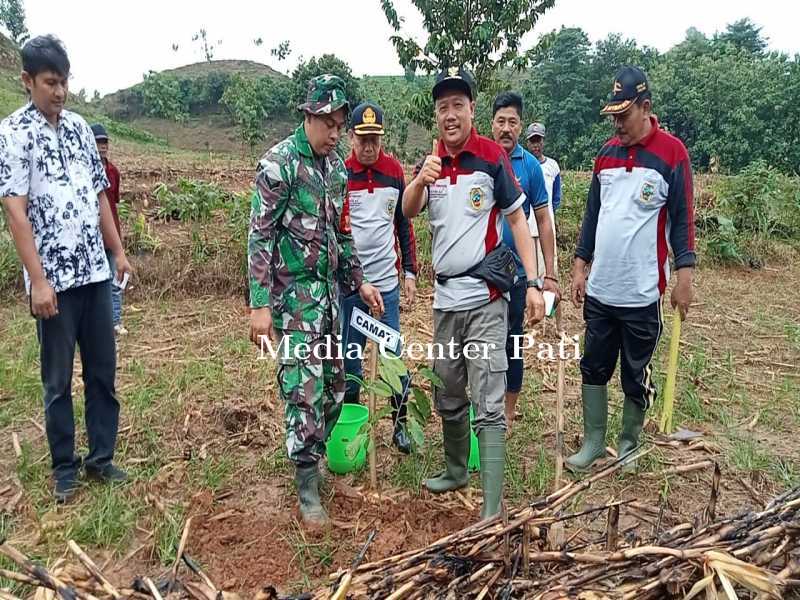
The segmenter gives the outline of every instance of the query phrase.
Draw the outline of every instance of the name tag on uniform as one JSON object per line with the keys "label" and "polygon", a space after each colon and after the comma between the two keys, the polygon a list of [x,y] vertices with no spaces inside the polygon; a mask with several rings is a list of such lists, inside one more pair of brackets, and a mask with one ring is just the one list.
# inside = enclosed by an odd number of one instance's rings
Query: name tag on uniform
{"label": "name tag on uniform", "polygon": [[437,183],[430,184],[428,188],[429,190],[429,200],[433,201],[441,199],[446,198],[448,185],[445,183]]}
{"label": "name tag on uniform", "polygon": [[349,202],[351,209],[360,207],[363,199],[364,191],[355,191],[349,193]]}

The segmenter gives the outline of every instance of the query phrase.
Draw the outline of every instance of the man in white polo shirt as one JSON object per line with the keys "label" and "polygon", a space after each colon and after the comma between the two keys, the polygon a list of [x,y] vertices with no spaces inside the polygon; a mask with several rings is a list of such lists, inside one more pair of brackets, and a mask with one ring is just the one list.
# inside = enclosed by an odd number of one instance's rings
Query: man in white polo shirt
{"label": "man in white polo shirt", "polygon": [[[381,141],[384,134],[384,113],[380,106],[371,102],[364,102],[354,109],[351,118],[350,141],[353,150],[345,162],[348,174],[347,195],[344,202],[341,227],[343,231],[352,232],[356,252],[366,277],[381,293],[385,305],[380,320],[395,330],[400,331],[400,272],[402,268],[405,306],[413,304],[416,293],[416,245],[412,223],[402,214],[402,194],[405,187],[405,178],[402,166],[397,159],[383,150]],[[349,350],[355,345],[364,348],[365,336],[349,325],[354,306],[368,313],[369,309],[357,293],[342,296],[342,345],[346,349],[344,361],[346,373],[362,379],[362,361]],[[394,426],[393,443],[401,453],[410,454],[411,442],[406,430],[408,378],[404,377],[401,381],[405,393],[395,393],[390,400],[393,408],[392,417]],[[360,387],[357,381],[347,380],[344,403],[359,403]]]}
{"label": "man in white polo shirt", "polygon": [[[507,332],[508,303],[498,278],[469,275],[478,265],[486,266],[509,249],[501,244],[501,216],[506,217],[528,280],[526,303],[528,318],[535,323],[544,317],[544,302],[536,280],[531,238],[523,209],[525,197],[515,177],[505,150],[494,141],[478,135],[473,126],[475,103],[473,79],[463,68],[449,68],[438,75],[432,91],[439,141],[434,154],[427,156],[403,194],[403,212],[410,219],[427,206],[432,232],[433,267],[436,274],[434,301],[434,343],[455,348],[452,356],[445,352],[435,357],[434,370],[444,382],[444,388],[434,391],[435,406],[442,420],[446,471],[424,483],[431,492],[441,493],[466,486],[468,482],[467,466],[470,446],[469,404],[465,387],[469,385],[471,401],[475,411],[475,429],[479,440],[483,496],[482,519],[499,513],[502,499],[505,456],[506,428],[504,405],[507,363],[505,348]],[[517,267],[511,254],[510,275],[515,276]],[[504,278],[502,285],[507,288],[508,280]]]}
{"label": "man in white polo shirt", "polygon": [[605,457],[608,405],[607,387],[619,356],[621,385],[625,396],[617,453],[620,459],[636,449],[647,411],[654,402],[656,391],[652,381],[651,361],[662,329],[661,303],[669,278],[669,249],[672,253],[678,279],[670,297],[684,319],[693,297],[692,285],[695,255],[692,170],[687,150],[680,140],[661,129],[652,111],[651,91],[645,73],[636,67],[623,67],[615,77],[611,98],[601,112],[613,118],[616,135],[604,145],[596,158],[582,228],[575,254],[572,279],[572,302],[577,307],[582,305],[586,329],[583,356],[581,360],[584,437],[581,449],[565,461],[571,471],[587,471],[597,459]]}

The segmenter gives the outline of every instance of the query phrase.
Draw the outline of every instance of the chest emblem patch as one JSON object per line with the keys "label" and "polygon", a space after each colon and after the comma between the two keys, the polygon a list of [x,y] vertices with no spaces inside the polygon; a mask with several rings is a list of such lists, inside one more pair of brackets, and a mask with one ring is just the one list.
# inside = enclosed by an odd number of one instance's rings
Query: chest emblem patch
{"label": "chest emblem patch", "polygon": [[393,198],[388,200],[386,209],[387,213],[390,217],[393,217],[395,210],[397,202],[397,200]]}
{"label": "chest emblem patch", "polygon": [[470,189],[469,196],[469,201],[470,205],[473,209],[477,211],[483,208],[486,196],[484,190],[479,187],[474,187]]}
{"label": "chest emblem patch", "polygon": [[649,182],[645,182],[641,190],[640,195],[641,202],[644,204],[649,204],[656,192],[655,185]]}

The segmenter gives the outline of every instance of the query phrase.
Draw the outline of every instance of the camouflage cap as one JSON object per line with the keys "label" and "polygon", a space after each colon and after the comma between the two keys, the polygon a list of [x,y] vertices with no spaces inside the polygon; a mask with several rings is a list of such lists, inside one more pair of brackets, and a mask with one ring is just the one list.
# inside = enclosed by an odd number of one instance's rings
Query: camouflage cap
{"label": "camouflage cap", "polygon": [[349,112],[349,104],[346,95],[344,81],[337,76],[329,74],[325,74],[313,78],[309,81],[306,102],[298,106],[298,110],[304,111],[315,115],[330,114],[343,107]]}

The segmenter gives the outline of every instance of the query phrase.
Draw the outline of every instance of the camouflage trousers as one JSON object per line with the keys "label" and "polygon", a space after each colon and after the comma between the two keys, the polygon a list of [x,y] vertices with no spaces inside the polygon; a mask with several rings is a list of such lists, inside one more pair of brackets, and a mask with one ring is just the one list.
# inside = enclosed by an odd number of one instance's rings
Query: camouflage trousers
{"label": "camouflage trousers", "polygon": [[340,415],[345,389],[345,373],[342,358],[327,358],[324,346],[326,342],[324,334],[295,331],[277,332],[282,334],[277,377],[285,412],[286,442],[288,457],[297,464],[306,465],[318,462],[325,453],[327,440]]}

